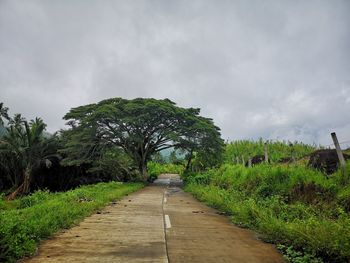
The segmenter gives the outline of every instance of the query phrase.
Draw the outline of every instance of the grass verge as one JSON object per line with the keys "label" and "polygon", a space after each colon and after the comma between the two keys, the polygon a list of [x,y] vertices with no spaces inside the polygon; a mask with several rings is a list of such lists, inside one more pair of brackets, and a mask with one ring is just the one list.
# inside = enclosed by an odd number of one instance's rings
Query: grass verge
{"label": "grass verge", "polygon": [[0,200],[0,262],[13,262],[20,258],[33,254],[40,241],[45,238],[51,236],[60,229],[68,228],[78,223],[84,218],[90,215],[95,211],[105,206],[110,202],[118,199],[125,195],[135,191],[143,187],[143,184],[137,183],[126,183],[111,182],[107,183],[101,183],[94,185],[84,186],[70,191],[57,193],[51,193],[47,191],[38,191],[29,196],[10,201]]}
{"label": "grass verge", "polygon": [[225,165],[220,168],[212,170],[202,174],[193,174],[186,177],[186,185],[185,190],[192,193],[196,198],[231,215],[232,221],[236,224],[253,229],[261,233],[266,241],[276,243],[289,262],[350,262],[350,220],[349,209],[350,191],[348,178],[338,173],[328,178],[321,173],[304,167],[271,166],[264,165],[247,168],[237,165]]}

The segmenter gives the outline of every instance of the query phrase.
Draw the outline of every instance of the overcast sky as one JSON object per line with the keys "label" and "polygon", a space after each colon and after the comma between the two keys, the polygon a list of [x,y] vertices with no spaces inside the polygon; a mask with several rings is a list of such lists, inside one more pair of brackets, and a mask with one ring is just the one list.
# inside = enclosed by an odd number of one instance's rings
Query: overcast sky
{"label": "overcast sky", "polygon": [[11,114],[19,112],[29,119],[38,116],[43,118],[51,132],[64,127],[62,117],[70,108],[112,97],[134,98],[139,97],[169,98],[180,106],[201,108],[203,116],[211,117],[221,129],[223,138],[232,140],[237,139],[254,138],[297,140],[312,143],[331,144],[330,131],[336,131],[340,141],[350,140],[350,1],[329,0],[325,1],[298,0],[282,1],[226,1],[222,0],[202,1],[187,0],[181,1],[86,1],[50,0],[44,1],[16,0],[0,0],[0,98],[10,109]]}

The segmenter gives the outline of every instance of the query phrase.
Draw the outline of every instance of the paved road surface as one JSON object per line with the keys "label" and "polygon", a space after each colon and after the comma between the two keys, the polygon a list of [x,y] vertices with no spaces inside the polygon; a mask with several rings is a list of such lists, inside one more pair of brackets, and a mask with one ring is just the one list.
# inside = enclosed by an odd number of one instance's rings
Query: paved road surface
{"label": "paved road surface", "polygon": [[282,257],[272,245],[264,243],[258,240],[253,232],[233,226],[227,217],[218,214],[216,210],[208,207],[197,201],[190,195],[180,190],[181,181],[177,175],[161,175],[154,185],[145,188],[124,198],[118,202],[107,207],[99,213],[87,218],[77,226],[60,233],[53,238],[44,242],[40,247],[37,255],[22,262],[165,262],[216,262],[229,262],[250,263],[261,262],[272,263],[283,262]]}

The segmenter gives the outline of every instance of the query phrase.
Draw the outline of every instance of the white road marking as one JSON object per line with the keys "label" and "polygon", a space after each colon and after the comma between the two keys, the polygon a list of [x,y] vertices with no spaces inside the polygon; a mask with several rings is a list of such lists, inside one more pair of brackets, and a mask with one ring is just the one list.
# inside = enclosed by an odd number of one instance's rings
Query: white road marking
{"label": "white road marking", "polygon": [[168,198],[164,197],[164,203],[167,203],[167,199]]}
{"label": "white road marking", "polygon": [[165,215],[165,225],[167,229],[170,228],[171,228],[171,224],[170,220],[169,215]]}

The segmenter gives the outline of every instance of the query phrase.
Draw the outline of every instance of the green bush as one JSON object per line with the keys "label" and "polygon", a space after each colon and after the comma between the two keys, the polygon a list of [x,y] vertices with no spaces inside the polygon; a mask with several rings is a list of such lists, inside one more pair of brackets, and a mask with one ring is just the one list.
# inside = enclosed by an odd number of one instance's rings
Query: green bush
{"label": "green bush", "polygon": [[84,186],[67,192],[57,193],[50,193],[47,191],[39,191],[34,193],[29,196],[12,201],[1,201],[2,204],[0,212],[0,258],[2,262],[12,262],[24,256],[32,254],[35,250],[37,245],[42,239],[50,236],[60,229],[69,227],[77,223],[87,216],[91,214],[96,210],[104,206],[109,202],[119,198],[142,187],[142,184],[132,183],[123,183],[111,182],[109,183],[101,183],[94,185]]}

